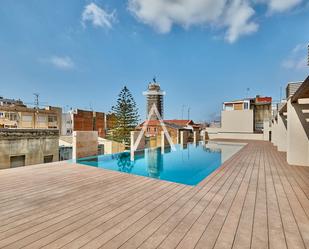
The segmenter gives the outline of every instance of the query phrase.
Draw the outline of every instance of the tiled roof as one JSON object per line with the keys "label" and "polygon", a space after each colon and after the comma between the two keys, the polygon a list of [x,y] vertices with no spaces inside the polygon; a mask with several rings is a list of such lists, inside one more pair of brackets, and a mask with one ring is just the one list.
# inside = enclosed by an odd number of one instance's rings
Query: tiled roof
{"label": "tiled roof", "polygon": [[[188,125],[193,124],[195,123],[191,120],[164,120],[162,121],[166,124],[170,124],[175,126],[173,127],[179,126],[177,127],[181,128]],[[149,126],[153,126],[160,125],[160,121],[158,120],[149,120],[148,123]],[[143,124],[147,121],[142,122],[139,126],[139,127],[143,126]]]}

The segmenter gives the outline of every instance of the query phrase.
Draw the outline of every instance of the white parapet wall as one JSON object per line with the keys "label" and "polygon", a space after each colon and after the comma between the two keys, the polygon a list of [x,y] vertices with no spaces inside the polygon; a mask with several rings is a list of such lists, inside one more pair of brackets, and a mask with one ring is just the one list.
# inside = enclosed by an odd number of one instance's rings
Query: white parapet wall
{"label": "white parapet wall", "polygon": [[263,123],[264,130],[263,128],[263,137],[264,141],[270,141],[270,130],[271,132],[270,124],[269,120],[265,121]]}
{"label": "white parapet wall", "polygon": [[200,140],[200,133],[196,131],[194,131],[193,134],[193,143],[195,144],[199,142]]}
{"label": "white parapet wall", "polygon": [[278,134],[277,139],[277,143],[278,151],[286,152],[287,150],[287,123],[286,116],[282,115],[278,115],[277,122],[278,122],[277,129]]}
{"label": "white parapet wall", "polygon": [[98,153],[98,132],[96,131],[74,131],[73,134],[73,149],[72,158],[76,160],[76,159],[85,157],[96,156]]}
{"label": "white parapet wall", "polygon": [[145,149],[145,136],[143,135],[142,134],[141,139],[138,143],[137,140],[139,136],[140,132],[141,131],[131,131],[130,145],[131,151],[134,151],[134,146],[136,146],[135,150],[141,150]]}
{"label": "white parapet wall", "polygon": [[114,141],[98,137],[99,144],[105,145],[104,146],[104,154],[112,154],[119,153],[125,151],[125,145],[121,143]]}
{"label": "white parapet wall", "polygon": [[161,147],[163,152],[164,150],[164,148],[170,146],[170,145],[164,131],[161,131]]}
{"label": "white parapet wall", "polygon": [[264,136],[263,133],[237,133],[233,132],[233,133],[224,132],[212,133],[208,132],[208,139],[212,140],[213,139],[228,139],[245,140],[264,140]]}
{"label": "white parapet wall", "polygon": [[253,133],[254,131],[254,121],[253,110],[235,110],[231,111],[222,111],[221,114],[221,120],[222,126],[220,131],[222,132],[235,133]]}
{"label": "white parapet wall", "polygon": [[180,131],[180,144],[187,144],[188,142],[189,132],[187,131]]}
{"label": "white parapet wall", "polygon": [[222,124],[221,128],[206,128],[206,135],[207,139],[229,139],[252,140],[263,140],[268,137],[262,133],[254,133],[254,121],[253,110],[235,110],[231,111],[221,111],[221,124]]}
{"label": "white parapet wall", "polygon": [[309,123],[307,119],[306,112],[305,110],[309,110],[309,104],[291,103],[290,98],[287,103],[287,161],[289,164],[296,165],[309,166]]}

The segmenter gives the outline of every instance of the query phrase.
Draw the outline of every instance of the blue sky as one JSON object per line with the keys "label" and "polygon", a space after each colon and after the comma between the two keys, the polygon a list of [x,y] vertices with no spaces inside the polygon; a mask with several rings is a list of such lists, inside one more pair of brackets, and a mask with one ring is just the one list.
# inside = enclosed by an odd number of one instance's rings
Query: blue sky
{"label": "blue sky", "polygon": [[145,114],[145,100],[142,93],[155,74],[166,94],[165,101],[165,118],[181,118],[182,105],[190,106],[192,118],[198,121],[211,119],[219,113],[222,101],[246,97],[246,89],[250,88],[251,97],[257,94],[271,96],[277,100],[280,95],[280,87],[284,87],[288,81],[302,80],[308,75],[309,69],[306,65],[306,45],[309,41],[309,1],[293,0],[194,0],[190,1],[178,0],[173,1],[155,0],[129,0],[123,1],[101,0],[90,1],[84,0],[0,0],[0,95],[13,98],[20,98],[26,102],[33,102],[33,92],[40,92],[40,101],[57,106],[79,108],[93,108],[99,111],[109,111],[122,87],[126,84],[135,97],[142,119]]}

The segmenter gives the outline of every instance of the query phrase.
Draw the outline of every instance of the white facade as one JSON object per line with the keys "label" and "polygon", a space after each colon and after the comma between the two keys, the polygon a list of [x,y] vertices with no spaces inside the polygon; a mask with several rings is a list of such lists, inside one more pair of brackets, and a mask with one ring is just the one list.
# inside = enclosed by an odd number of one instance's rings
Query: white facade
{"label": "white facade", "polygon": [[68,136],[72,135],[73,129],[73,121],[72,123],[73,118],[73,114],[70,112],[66,113],[64,113],[62,114],[62,118],[61,135],[64,136]]}

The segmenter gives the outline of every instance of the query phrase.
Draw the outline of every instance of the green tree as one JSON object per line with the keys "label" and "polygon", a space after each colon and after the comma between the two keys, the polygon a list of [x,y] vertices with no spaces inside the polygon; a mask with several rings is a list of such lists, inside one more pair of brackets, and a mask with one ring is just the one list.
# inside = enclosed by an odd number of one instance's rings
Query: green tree
{"label": "green tree", "polygon": [[139,117],[138,112],[138,108],[136,107],[136,103],[131,93],[125,85],[121,91],[118,96],[117,103],[116,105],[112,107],[112,112],[115,116],[115,125],[109,134],[109,138],[115,141],[122,142],[129,146],[130,138],[130,132],[134,130],[138,123]]}

